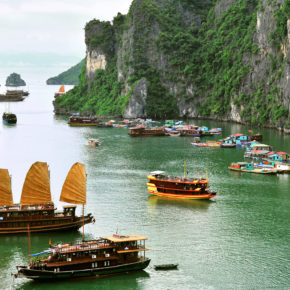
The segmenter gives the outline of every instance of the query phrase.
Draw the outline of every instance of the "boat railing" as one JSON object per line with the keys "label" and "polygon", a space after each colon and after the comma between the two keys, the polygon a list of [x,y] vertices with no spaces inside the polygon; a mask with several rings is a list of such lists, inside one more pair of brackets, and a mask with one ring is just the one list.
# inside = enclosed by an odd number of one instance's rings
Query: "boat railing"
{"label": "boat railing", "polygon": [[195,182],[193,181],[198,180],[200,181],[205,179],[201,178],[188,178],[172,176],[157,176],[158,180],[170,181],[183,182]]}
{"label": "boat railing", "polygon": [[66,253],[80,251],[84,251],[93,250],[110,247],[112,245],[111,244],[104,240],[93,240],[91,241],[86,241],[82,242],[82,241],[68,243],[66,244],[59,244],[51,246],[54,249],[58,252],[61,253]]}
{"label": "boat railing", "polygon": [[16,204],[12,206],[0,206],[0,211],[26,211],[43,210],[53,210],[55,209],[53,204],[47,204],[29,205],[24,205]]}

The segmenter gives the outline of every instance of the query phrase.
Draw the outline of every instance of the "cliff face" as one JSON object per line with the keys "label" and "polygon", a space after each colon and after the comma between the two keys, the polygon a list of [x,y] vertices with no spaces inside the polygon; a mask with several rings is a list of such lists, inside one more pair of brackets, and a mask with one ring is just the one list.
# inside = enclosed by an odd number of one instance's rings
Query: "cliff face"
{"label": "cliff face", "polygon": [[71,110],[77,103],[81,103],[85,93],[91,106],[79,106],[79,110],[90,110],[98,114],[104,113],[122,115],[127,118],[144,117],[163,118],[176,117],[209,118],[233,121],[273,127],[290,132],[289,110],[290,78],[290,0],[269,1],[265,0],[222,0],[218,1],[204,0],[191,1],[187,0],[133,0],[128,15],[117,14],[112,23],[93,20],[86,27],[87,60],[84,80],[68,98],[75,101],[59,101],[56,105]]}

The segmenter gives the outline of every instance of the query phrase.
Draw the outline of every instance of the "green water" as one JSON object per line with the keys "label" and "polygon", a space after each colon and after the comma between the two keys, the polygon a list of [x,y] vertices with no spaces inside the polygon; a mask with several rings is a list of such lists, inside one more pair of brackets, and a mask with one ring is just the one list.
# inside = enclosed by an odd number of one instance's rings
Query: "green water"
{"label": "green water", "polygon": [[[18,203],[25,175],[31,164],[36,161],[47,161],[51,171],[51,186],[53,199],[60,210],[62,205],[58,200],[62,185],[69,169],[74,162],[79,161],[85,163],[88,176],[86,212],[92,212],[97,223],[85,227],[86,239],[111,234],[117,232],[123,234],[140,234],[148,237],[147,246],[150,250],[145,254],[152,259],[150,266],[145,271],[102,278],[50,283],[39,283],[23,279],[14,280],[10,273],[16,273],[16,265],[26,265],[28,261],[28,237],[22,236],[0,237],[0,289],[185,289],[290,289],[290,236],[289,232],[290,208],[290,175],[266,176],[228,171],[227,166],[233,161],[242,161],[243,149],[197,148],[190,145],[192,138],[182,137],[153,137],[136,138],[128,136],[127,129],[83,128],[70,128],[63,117],[57,121],[53,115],[51,102],[57,87],[44,85],[36,80],[30,87],[31,96],[24,102],[12,105],[11,110],[17,114],[18,125],[10,127],[0,124],[0,168],[8,168],[12,176],[14,199]],[[146,186],[146,174],[153,170],[163,170],[172,175],[183,175],[184,161],[186,159],[188,175],[197,177],[199,170],[204,177],[207,168],[211,189],[218,192],[218,196],[211,201],[178,201],[149,196]],[[38,252],[47,248],[50,238],[53,242],[62,241],[73,241],[81,238],[81,231],[76,233],[34,234],[31,239],[32,252]],[[265,143],[272,144],[276,150],[290,151],[290,137],[273,130],[261,129]],[[206,121],[195,121],[196,124],[224,128],[223,136],[239,132],[246,133],[251,128],[235,124]],[[174,271],[154,271],[153,264],[179,263],[179,269]],[[102,145],[96,149],[87,145],[88,138],[99,138]],[[6,105],[0,103],[1,115]],[[216,141],[219,137],[207,138]]]}

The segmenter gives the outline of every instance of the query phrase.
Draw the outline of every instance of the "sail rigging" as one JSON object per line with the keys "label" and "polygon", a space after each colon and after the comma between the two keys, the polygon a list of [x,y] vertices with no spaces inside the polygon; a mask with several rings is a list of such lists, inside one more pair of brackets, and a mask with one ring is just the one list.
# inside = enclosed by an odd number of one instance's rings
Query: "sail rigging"
{"label": "sail rigging", "polygon": [[8,170],[6,169],[0,169],[0,205],[3,206],[8,206],[13,205],[13,199],[11,187],[11,181]]}
{"label": "sail rigging", "polygon": [[86,173],[84,164],[76,162],[71,168],[69,172],[63,185],[61,194],[60,199],[60,201],[69,203],[74,204],[82,204],[82,205],[86,204]]}
{"label": "sail rigging", "polygon": [[20,204],[23,205],[30,205],[47,203],[51,202],[50,181],[48,167],[46,162],[35,162],[30,168],[28,172],[23,186]]}

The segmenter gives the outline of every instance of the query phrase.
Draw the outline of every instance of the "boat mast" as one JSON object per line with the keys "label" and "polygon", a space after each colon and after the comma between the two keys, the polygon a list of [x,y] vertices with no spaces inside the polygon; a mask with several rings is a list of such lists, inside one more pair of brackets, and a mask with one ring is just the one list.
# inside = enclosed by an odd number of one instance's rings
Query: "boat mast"
{"label": "boat mast", "polygon": [[28,237],[29,251],[29,263],[31,261],[31,257],[30,256],[31,252],[31,248],[30,233],[30,228],[28,223]]}
{"label": "boat mast", "polygon": [[186,177],[186,159],[184,162],[184,180]]}
{"label": "boat mast", "polygon": [[85,227],[84,218],[84,204],[82,205],[83,209],[83,235],[82,240],[84,243],[84,225]]}

